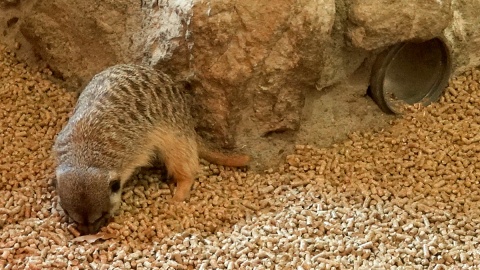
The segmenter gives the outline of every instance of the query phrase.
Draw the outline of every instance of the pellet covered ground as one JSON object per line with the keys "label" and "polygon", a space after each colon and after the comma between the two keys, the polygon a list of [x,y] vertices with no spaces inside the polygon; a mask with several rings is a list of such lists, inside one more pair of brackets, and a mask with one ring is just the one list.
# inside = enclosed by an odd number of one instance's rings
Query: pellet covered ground
{"label": "pellet covered ground", "polygon": [[480,157],[480,71],[474,70],[452,80],[441,102],[425,108],[411,108],[386,129],[376,133],[351,134],[350,139],[327,149],[299,145],[282,167],[260,174],[244,170],[236,170],[203,163],[202,170],[188,202],[176,206],[167,202],[170,197],[168,186],[158,180],[162,175],[154,169],[144,170],[130,182],[123,195],[121,210],[111,223],[96,237],[79,238],[74,225],[68,222],[59,206],[55,192],[48,184],[52,181],[54,166],[50,151],[55,135],[66,122],[75,102],[74,96],[48,80],[50,72],[46,70],[34,70],[15,60],[12,54],[2,48],[0,55],[0,269],[406,269],[472,269],[480,265],[479,235],[480,231],[479,201]]}

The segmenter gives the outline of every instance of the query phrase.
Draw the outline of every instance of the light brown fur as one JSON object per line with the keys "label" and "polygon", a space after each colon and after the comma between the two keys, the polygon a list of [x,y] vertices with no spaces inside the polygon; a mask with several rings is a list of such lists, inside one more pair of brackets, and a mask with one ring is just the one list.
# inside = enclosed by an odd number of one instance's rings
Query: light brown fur
{"label": "light brown fur", "polygon": [[230,167],[240,167],[244,166],[250,162],[250,156],[246,155],[228,155],[221,152],[213,151],[204,146],[200,146],[199,149],[199,156],[204,159],[212,163]]}
{"label": "light brown fur", "polygon": [[185,89],[175,83],[166,75],[148,67],[132,65],[118,65],[109,68],[96,75],[86,87],[80,96],[73,114],[68,123],[55,139],[54,151],[58,165],[56,172],[56,184],[61,206],[70,217],[77,222],[82,233],[96,232],[118,208],[121,200],[121,192],[124,185],[136,170],[141,167],[152,165],[157,156],[165,163],[168,173],[176,184],[172,199],[178,202],[183,201],[190,196],[190,191],[199,168],[199,156],[211,162],[227,166],[246,166],[251,159],[245,155],[229,155],[209,150],[199,141],[194,129],[194,122],[190,114],[190,99]]}

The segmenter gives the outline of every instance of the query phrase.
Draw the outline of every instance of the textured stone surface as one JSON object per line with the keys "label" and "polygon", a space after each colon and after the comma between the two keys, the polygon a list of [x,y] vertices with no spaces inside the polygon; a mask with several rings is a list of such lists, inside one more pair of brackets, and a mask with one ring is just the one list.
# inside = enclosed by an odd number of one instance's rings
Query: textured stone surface
{"label": "textured stone surface", "polygon": [[13,7],[14,7],[20,4],[20,0],[0,0],[0,6],[4,8]]}
{"label": "textured stone surface", "polygon": [[299,129],[304,100],[304,91],[317,85],[320,89],[337,82],[352,73],[362,62],[367,55],[362,51],[354,50],[349,53],[344,44],[341,31],[332,36],[334,25],[341,28],[341,23],[336,20],[335,0],[307,1],[281,0],[274,3],[266,1],[197,1],[191,6],[191,2],[178,1],[157,3],[145,2],[145,27],[146,41],[143,50],[146,57],[144,61],[162,69],[170,70],[174,74],[182,74],[193,79],[198,100],[198,129],[203,135],[221,143],[225,147],[232,146],[235,141],[234,135],[238,132],[243,135],[250,133],[252,138],[276,132],[292,131]]}
{"label": "textured stone surface", "polygon": [[141,53],[143,63],[154,66],[167,72],[179,78],[184,78],[188,76],[189,71],[192,61],[191,57],[193,45],[192,41],[191,22],[193,1],[189,0],[179,0],[175,1],[163,0],[142,0],[142,11],[143,15],[142,30],[134,37],[134,42]]}
{"label": "textured stone surface", "polygon": [[[194,10],[194,14],[211,14],[207,17],[203,17],[193,21],[194,41],[194,71],[202,88],[201,95],[206,97],[200,105],[201,111],[211,111],[200,121],[207,124],[202,126],[213,134],[221,127],[219,135],[235,134],[236,122],[246,129],[251,129],[254,136],[263,135],[273,132],[298,129],[304,99],[303,90],[309,86],[313,86],[320,73],[319,57],[315,55],[319,50],[324,50],[321,40],[328,39],[333,25],[335,13],[334,1],[294,1],[285,0],[277,2],[273,5],[267,1],[257,1],[253,4],[247,1],[213,1],[206,5],[197,5]],[[226,105],[215,108],[219,101],[209,97],[222,97],[221,102]],[[320,48],[311,48],[307,42],[317,42]]]}
{"label": "textured stone surface", "polygon": [[22,54],[24,60],[28,62],[32,63],[32,59],[36,59],[32,51],[30,44],[23,36],[18,34],[19,27],[25,14],[29,13],[33,4],[33,1],[23,0],[24,1],[16,0],[0,0],[0,32],[1,36],[0,41],[5,45],[11,48],[15,48],[16,52]]}
{"label": "textured stone surface", "polygon": [[130,62],[134,53],[131,48],[130,33],[140,30],[139,4],[132,0],[110,1],[53,0],[49,1],[37,1],[29,13],[25,17],[21,26],[21,32],[32,44],[35,52],[41,56],[58,75],[66,79],[74,87],[83,83],[96,73],[108,66],[120,62]]}
{"label": "textured stone surface", "polygon": [[453,11],[453,22],[445,29],[444,34],[452,49],[452,57],[455,69],[455,74],[461,73],[469,69],[480,65],[480,18],[479,14],[480,6],[480,1],[458,0],[452,0]]}
{"label": "textured stone surface", "polygon": [[438,36],[452,22],[452,14],[451,1],[421,0],[416,1],[404,0],[393,1],[389,0],[352,0],[349,12],[349,20],[350,24],[348,35],[353,45],[364,49],[371,50],[386,46],[392,45],[399,42],[413,39],[420,40],[427,40]]}

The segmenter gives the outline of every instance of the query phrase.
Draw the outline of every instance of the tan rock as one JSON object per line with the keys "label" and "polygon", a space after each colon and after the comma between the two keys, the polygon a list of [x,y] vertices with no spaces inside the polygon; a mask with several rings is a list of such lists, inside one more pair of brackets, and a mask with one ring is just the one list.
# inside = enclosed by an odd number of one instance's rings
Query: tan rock
{"label": "tan rock", "polygon": [[452,48],[452,57],[455,69],[454,74],[459,74],[474,67],[480,66],[480,28],[478,27],[480,24],[480,17],[478,12],[480,9],[480,4],[478,1],[456,0],[452,1],[453,17],[451,24],[444,30],[444,34],[449,43]]}
{"label": "tan rock", "polygon": [[140,30],[140,21],[138,9],[133,8],[132,1],[125,0],[119,1],[86,1],[76,0],[72,1],[58,0],[50,1],[37,1],[32,8],[30,13],[24,17],[21,27],[21,32],[33,46],[35,52],[41,56],[57,74],[67,80],[71,86],[76,87],[90,79],[93,75],[108,66],[120,62],[131,61],[133,52],[129,41],[131,33]]}
{"label": "tan rock", "polygon": [[451,1],[421,0],[417,1],[401,0],[397,1],[385,0],[352,0],[349,11],[349,19],[350,25],[348,29],[348,35],[354,46],[366,49],[371,50],[394,44],[400,42],[413,39],[420,40],[427,40],[439,36],[442,32],[452,21],[452,10]]}
{"label": "tan rock", "polygon": [[323,146],[345,137],[348,132],[379,126],[389,118],[380,113],[370,99],[364,98],[370,74],[371,64],[378,52],[399,42],[413,40],[424,40],[440,36],[452,50],[454,66],[457,73],[480,64],[480,36],[478,11],[480,7],[478,1],[456,0],[445,1],[427,0],[410,1],[368,0],[234,0],[230,1],[218,0],[142,0],[95,1],[91,0],[12,1],[19,4],[0,7],[0,30],[4,33],[6,45],[15,46],[20,43],[19,56],[26,56],[32,51],[42,59],[75,90],[97,72],[109,65],[122,62],[141,62],[152,65],[167,72],[178,79],[190,79],[196,95],[197,105],[194,109],[198,123],[197,132],[220,147],[246,147],[255,156],[258,163],[273,165],[295,141],[305,143],[314,141]]}

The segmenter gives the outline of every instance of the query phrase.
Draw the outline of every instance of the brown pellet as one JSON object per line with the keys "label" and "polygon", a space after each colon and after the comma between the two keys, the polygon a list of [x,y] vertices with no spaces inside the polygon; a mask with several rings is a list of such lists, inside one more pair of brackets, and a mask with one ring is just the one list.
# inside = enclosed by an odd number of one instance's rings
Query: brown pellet
{"label": "brown pellet", "polygon": [[132,268],[143,269],[273,269],[394,269],[467,269],[479,263],[478,250],[480,224],[478,204],[480,193],[478,182],[480,175],[479,141],[480,113],[479,70],[472,70],[452,80],[440,102],[427,106],[406,106],[404,114],[393,121],[390,126],[377,132],[364,131],[351,133],[348,139],[327,148],[320,148],[310,145],[298,145],[279,168],[267,170],[263,174],[219,166],[202,161],[201,171],[187,203],[169,203],[170,191],[162,181],[159,169],[143,169],[127,184],[120,209],[112,222],[90,241],[78,241],[79,233],[61,210],[56,193],[50,186],[54,179],[54,165],[50,151],[55,135],[67,121],[75,102],[75,96],[50,80],[51,71],[45,68],[33,69],[15,60],[13,53],[0,46],[0,147],[2,151],[0,166],[0,268],[5,269],[86,269]]}

